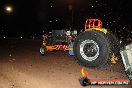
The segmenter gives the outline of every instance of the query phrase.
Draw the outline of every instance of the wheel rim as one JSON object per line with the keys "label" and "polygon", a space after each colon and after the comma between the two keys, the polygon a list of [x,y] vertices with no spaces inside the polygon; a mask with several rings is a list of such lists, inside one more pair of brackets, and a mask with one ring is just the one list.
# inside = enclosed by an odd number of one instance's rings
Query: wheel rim
{"label": "wheel rim", "polygon": [[40,49],[40,53],[43,54],[45,53],[44,48],[42,46]]}
{"label": "wheel rim", "polygon": [[86,40],[82,42],[80,46],[80,53],[81,55],[85,60],[92,61],[96,59],[97,59],[97,58],[99,54],[99,47],[95,41],[91,40]]}

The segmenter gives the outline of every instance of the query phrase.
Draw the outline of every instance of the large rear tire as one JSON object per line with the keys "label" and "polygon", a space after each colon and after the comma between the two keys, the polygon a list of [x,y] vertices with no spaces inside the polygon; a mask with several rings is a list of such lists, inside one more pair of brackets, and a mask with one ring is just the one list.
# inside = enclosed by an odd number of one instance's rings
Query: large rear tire
{"label": "large rear tire", "polygon": [[109,58],[110,54],[110,47],[109,42],[107,38],[104,33],[103,33],[99,31],[96,31],[92,30],[90,31],[86,31],[82,33],[75,39],[74,46],[75,60],[80,64],[83,66],[88,67],[99,67],[106,64]]}

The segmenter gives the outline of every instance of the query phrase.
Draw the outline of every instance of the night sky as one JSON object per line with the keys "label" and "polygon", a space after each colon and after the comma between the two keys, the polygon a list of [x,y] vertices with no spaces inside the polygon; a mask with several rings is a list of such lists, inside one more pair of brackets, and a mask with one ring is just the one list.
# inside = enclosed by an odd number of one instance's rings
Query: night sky
{"label": "night sky", "polygon": [[[131,42],[132,36],[132,18],[131,1],[129,0],[0,0],[0,37],[2,38],[3,36],[10,37],[21,37],[19,36],[31,37],[35,36],[36,37],[42,34],[55,29],[68,29],[70,28],[79,30],[84,28],[84,24],[86,19],[89,18],[98,18],[102,20],[103,22],[103,27],[111,31],[117,35],[120,40],[124,40],[128,42]],[[12,6],[13,10],[11,13],[7,13],[4,8],[9,5]]]}

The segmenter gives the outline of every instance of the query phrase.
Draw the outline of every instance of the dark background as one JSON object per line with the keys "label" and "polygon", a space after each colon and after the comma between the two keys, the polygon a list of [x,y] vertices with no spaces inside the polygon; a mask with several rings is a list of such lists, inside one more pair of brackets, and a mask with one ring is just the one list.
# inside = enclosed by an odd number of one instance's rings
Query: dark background
{"label": "dark background", "polygon": [[[52,30],[59,29],[71,29],[69,28],[80,30],[84,28],[84,24],[86,19],[89,18],[98,18],[102,20],[103,22],[103,27],[110,30],[117,35],[120,40],[127,42],[131,42],[132,40],[132,22],[131,24],[132,18],[131,1],[129,0],[1,0],[0,3],[0,37],[3,38],[4,36],[9,37],[14,37],[18,38],[21,36],[28,38],[35,37],[35,38],[44,33],[47,33]],[[4,9],[4,7],[9,4],[12,5],[13,9],[13,13],[6,13]]]}

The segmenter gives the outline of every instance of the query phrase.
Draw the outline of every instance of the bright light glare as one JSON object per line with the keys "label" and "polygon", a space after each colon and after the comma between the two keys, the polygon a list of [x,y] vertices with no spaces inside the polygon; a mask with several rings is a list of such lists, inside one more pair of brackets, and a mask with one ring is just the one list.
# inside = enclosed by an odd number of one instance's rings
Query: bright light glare
{"label": "bright light glare", "polygon": [[11,11],[13,9],[11,7],[7,7],[6,9],[7,11]]}
{"label": "bright light glare", "polygon": [[6,12],[11,13],[13,11],[13,7],[11,6],[5,6],[5,8]]}

